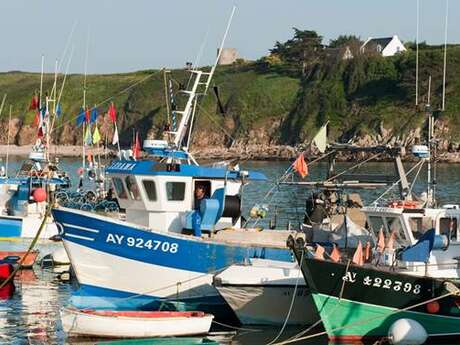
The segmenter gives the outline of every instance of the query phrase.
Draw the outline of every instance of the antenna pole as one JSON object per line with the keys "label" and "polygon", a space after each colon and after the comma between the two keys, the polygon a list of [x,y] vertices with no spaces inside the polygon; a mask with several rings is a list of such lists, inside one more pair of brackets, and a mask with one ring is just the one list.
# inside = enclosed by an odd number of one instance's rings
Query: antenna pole
{"label": "antenna pole", "polygon": [[10,137],[10,128],[12,111],[12,107],[10,104],[9,113],[8,131],[7,138],[7,144],[6,161],[6,166],[5,168],[6,176],[8,176],[8,172],[9,156]]}
{"label": "antenna pole", "polygon": [[221,56],[225,41],[229,31],[233,18],[234,14],[236,10],[236,6],[233,6],[231,14],[227,23],[227,26],[220,46],[218,52],[215,62],[211,69],[206,85],[204,92],[204,94],[206,94],[213,75],[215,71],[217,65]]}
{"label": "antenna pole", "polygon": [[446,4],[445,23],[444,44],[444,56],[443,77],[443,81],[442,102],[442,111],[446,110],[445,109],[445,105],[446,87],[446,72],[447,52],[447,45],[448,25],[448,16],[449,4],[449,0],[446,0]]}
{"label": "antenna pole", "polygon": [[[88,57],[89,43],[90,31],[88,26],[85,58],[84,71],[84,75],[83,96],[83,111],[86,112],[86,95],[87,69]],[[83,124],[83,132],[82,153],[82,168],[85,169],[86,152],[85,151],[85,136],[87,128],[86,121],[84,121]]]}
{"label": "antenna pole", "polygon": [[39,102],[39,111],[41,111],[42,104],[42,100],[43,84],[44,65],[44,55],[42,55],[41,64],[41,70],[40,85]]}
{"label": "antenna pole", "polygon": [[419,95],[418,87],[419,67],[419,11],[419,4],[420,0],[417,0],[417,4],[416,9],[417,7],[416,20],[416,75],[415,102],[416,107],[418,104],[418,93]]}

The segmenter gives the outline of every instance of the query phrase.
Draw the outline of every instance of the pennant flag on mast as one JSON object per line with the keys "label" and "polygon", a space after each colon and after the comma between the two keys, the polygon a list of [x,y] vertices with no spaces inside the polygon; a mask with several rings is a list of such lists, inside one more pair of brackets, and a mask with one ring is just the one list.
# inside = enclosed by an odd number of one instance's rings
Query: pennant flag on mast
{"label": "pennant flag on mast", "polygon": [[76,118],[76,123],[77,127],[81,126],[85,121],[85,111],[83,107],[82,108],[81,106],[80,111]]}
{"label": "pennant flag on mast", "polygon": [[293,169],[303,178],[305,178],[308,174],[308,167],[305,161],[303,152],[298,157],[293,164]]}
{"label": "pennant flag on mast", "polygon": [[89,107],[88,106],[85,112],[85,121],[86,123],[90,123],[90,120],[91,116]]}
{"label": "pennant flag on mast", "polygon": [[29,107],[29,110],[37,110],[39,107],[39,100],[37,95],[34,95],[32,98],[31,103]]}
{"label": "pennant flag on mast", "polygon": [[314,254],[315,259],[322,260],[324,260],[324,256],[325,248],[318,244],[316,246],[315,256]]}
{"label": "pennant flag on mast", "polygon": [[387,247],[389,250],[393,250],[394,248],[394,242],[396,238],[396,233],[393,229],[393,231],[391,231],[390,236],[388,240]]}
{"label": "pennant flag on mast", "polygon": [[85,139],[85,141],[84,139],[86,145],[91,145],[92,143],[92,136],[89,126],[86,128]]}
{"label": "pennant flag on mast", "polygon": [[137,132],[136,131],[135,141],[132,149],[133,153],[133,157],[136,159],[138,159],[140,158],[141,150],[139,137],[139,133]]}
{"label": "pennant flag on mast", "polygon": [[90,123],[93,123],[97,121],[98,113],[96,106],[94,106],[91,112]]}
{"label": "pennant flag on mast", "polygon": [[110,118],[111,118],[112,123],[116,123],[116,109],[113,102],[112,102],[110,106],[109,107],[108,113]]}
{"label": "pennant flag on mast", "polygon": [[56,113],[57,117],[61,117],[60,116],[62,113],[61,106],[59,102],[56,107]]}
{"label": "pennant flag on mast", "polygon": [[112,141],[112,145],[114,145],[118,144],[119,140],[118,129],[117,131],[117,126],[115,126],[115,128]]}
{"label": "pennant flag on mast", "polygon": [[378,239],[377,247],[377,251],[382,254],[385,248],[385,240],[383,232],[383,231],[382,227],[379,232]]}
{"label": "pennant flag on mast", "polygon": [[364,261],[367,262],[368,262],[370,258],[371,260],[371,245],[369,241],[367,241],[364,253]]}
{"label": "pennant flag on mast", "polygon": [[328,121],[326,124],[322,126],[313,139],[313,142],[320,152],[323,153],[326,151],[327,145],[327,129]]}
{"label": "pennant flag on mast", "polygon": [[361,241],[358,241],[358,245],[352,259],[352,262],[357,265],[361,266],[364,264],[363,255],[363,249]]}
{"label": "pennant flag on mast", "polygon": [[99,143],[101,139],[100,133],[96,124],[95,129],[93,133],[92,140],[92,142],[95,144]]}
{"label": "pennant flag on mast", "polygon": [[335,262],[339,262],[341,258],[341,254],[338,248],[334,243],[333,245],[333,249],[330,256],[331,260]]}
{"label": "pennant flag on mast", "polygon": [[39,126],[40,122],[40,112],[38,111],[36,111],[33,124],[35,126]]}

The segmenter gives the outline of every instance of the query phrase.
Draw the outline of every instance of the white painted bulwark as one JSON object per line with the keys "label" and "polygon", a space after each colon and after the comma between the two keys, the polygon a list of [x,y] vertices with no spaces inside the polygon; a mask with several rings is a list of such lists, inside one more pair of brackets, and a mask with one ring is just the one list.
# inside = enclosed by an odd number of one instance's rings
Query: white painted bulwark
{"label": "white painted bulwark", "polygon": [[375,38],[369,37],[361,47],[361,53],[372,52],[376,52],[384,57],[393,56],[396,54],[406,51],[406,49],[403,44],[401,40],[399,39],[397,35],[391,37]]}

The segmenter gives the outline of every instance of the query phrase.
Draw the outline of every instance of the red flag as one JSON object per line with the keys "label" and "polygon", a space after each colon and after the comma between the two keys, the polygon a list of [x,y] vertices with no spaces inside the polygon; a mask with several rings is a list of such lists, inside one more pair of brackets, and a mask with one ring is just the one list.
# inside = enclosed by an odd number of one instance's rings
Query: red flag
{"label": "red flag", "polygon": [[35,114],[34,120],[33,123],[34,126],[39,126],[40,122],[40,113],[38,110]]}
{"label": "red flag", "polygon": [[141,148],[140,143],[139,134],[140,133],[136,132],[136,135],[134,144],[132,149],[133,153],[133,157],[136,159],[139,159],[141,154]]}
{"label": "red flag", "polygon": [[389,239],[387,243],[387,247],[389,250],[393,250],[394,248],[394,243],[396,236],[396,234],[394,230],[392,231],[391,231]]}
{"label": "red flag", "polygon": [[318,244],[316,245],[315,258],[315,259],[324,260],[324,256],[325,248]]}
{"label": "red flag", "polygon": [[364,264],[363,257],[363,250],[362,246],[361,241],[358,241],[358,245],[355,252],[353,256],[352,262],[357,265],[361,266]]}
{"label": "red flag", "polygon": [[385,248],[385,240],[384,236],[383,231],[384,230],[380,229],[378,237],[377,250],[378,252],[383,253],[383,252]]}
{"label": "red flag", "polygon": [[293,167],[296,172],[303,178],[305,178],[308,174],[308,167],[305,161],[303,153],[299,155],[299,156],[295,161],[293,164]]}
{"label": "red flag", "polygon": [[93,160],[91,152],[88,152],[87,156],[87,160],[90,164]]}
{"label": "red flag", "polygon": [[86,123],[90,123],[91,115],[90,110],[88,107],[85,112],[85,121]]}
{"label": "red flag", "polygon": [[39,106],[39,102],[37,94],[36,96],[35,94],[32,98],[31,103],[29,107],[29,110],[37,110]]}
{"label": "red flag", "polygon": [[368,262],[371,257],[371,245],[369,241],[367,241],[365,249],[364,260],[366,262]]}
{"label": "red flag", "polygon": [[109,107],[108,113],[113,123],[116,123],[116,109],[113,102],[112,102],[110,106]]}
{"label": "red flag", "polygon": [[339,262],[341,258],[341,254],[337,246],[334,243],[333,248],[333,249],[330,256],[331,260],[335,262]]}
{"label": "red flag", "polygon": [[39,127],[37,135],[37,138],[41,138],[39,139],[43,138],[44,134],[43,133],[42,127]]}

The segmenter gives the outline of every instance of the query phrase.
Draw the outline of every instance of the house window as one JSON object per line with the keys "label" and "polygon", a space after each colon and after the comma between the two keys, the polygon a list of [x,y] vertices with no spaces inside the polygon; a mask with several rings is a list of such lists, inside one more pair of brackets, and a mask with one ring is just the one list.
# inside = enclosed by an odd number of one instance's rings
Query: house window
{"label": "house window", "polygon": [[135,200],[141,200],[141,199],[138,187],[135,180],[134,176],[130,175],[128,175],[125,180],[126,186],[128,190],[130,197]]}
{"label": "house window", "polygon": [[379,44],[378,43],[376,50],[377,48],[377,52],[380,53],[382,52],[382,46]]}
{"label": "house window", "polygon": [[112,182],[116,192],[118,198],[123,199],[127,199],[127,193],[125,188],[123,184],[123,181],[119,178],[112,178]]}
{"label": "house window", "polygon": [[439,232],[440,234],[448,236],[452,241],[456,241],[457,239],[457,218],[452,217],[446,218],[440,218],[440,225]]}
{"label": "house window", "polygon": [[167,182],[166,184],[166,188],[167,200],[170,201],[183,201],[185,197],[185,187],[186,183],[184,182]]}
{"label": "house window", "polygon": [[150,201],[157,201],[157,196],[155,182],[151,180],[143,180],[142,182],[145,190]]}

